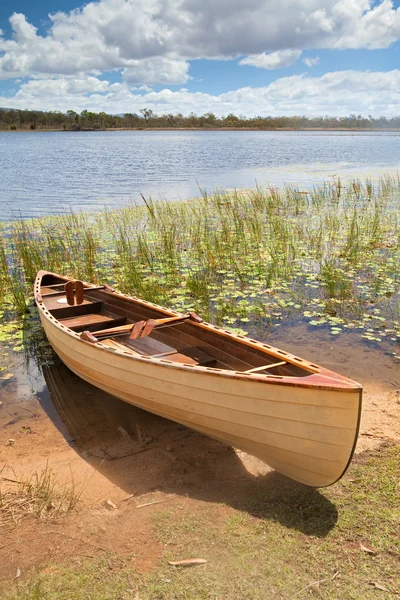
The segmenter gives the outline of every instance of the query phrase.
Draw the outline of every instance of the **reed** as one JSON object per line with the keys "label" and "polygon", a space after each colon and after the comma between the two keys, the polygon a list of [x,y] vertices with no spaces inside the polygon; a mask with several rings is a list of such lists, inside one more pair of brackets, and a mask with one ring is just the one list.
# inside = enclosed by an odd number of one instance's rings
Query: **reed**
{"label": "reed", "polygon": [[4,288],[3,287],[9,276],[8,263],[7,255],[6,250],[5,244],[1,236],[0,238],[0,282],[2,290]]}
{"label": "reed", "polygon": [[[326,324],[331,316],[356,321],[362,327],[367,326],[360,316],[360,306],[364,306],[364,314],[372,309],[371,299],[381,318],[388,319],[388,330],[400,329],[396,308],[400,277],[400,237],[398,226],[399,177],[385,177],[376,182],[369,180],[344,182],[338,178],[308,191],[294,186],[228,192],[220,190],[210,195],[203,191],[200,198],[186,202],[156,202],[146,197],[142,206],[131,205],[117,211],[105,211],[96,215],[68,213],[62,216],[28,221],[17,219],[7,228],[3,227],[3,240],[0,245],[0,278],[4,293],[9,295],[16,310],[21,313],[25,310],[25,301],[37,270],[44,268],[94,282],[107,280],[122,291],[183,310],[198,310],[211,319],[240,329],[262,323],[273,325],[295,311],[313,323]],[[309,309],[312,303],[319,307],[318,311]]]}

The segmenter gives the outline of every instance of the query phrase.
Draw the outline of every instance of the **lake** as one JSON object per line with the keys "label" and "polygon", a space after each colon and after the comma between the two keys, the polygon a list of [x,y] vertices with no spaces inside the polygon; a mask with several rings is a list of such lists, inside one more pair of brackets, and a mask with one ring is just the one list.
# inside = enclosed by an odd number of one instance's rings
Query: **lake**
{"label": "lake", "polygon": [[88,211],[121,206],[131,202],[141,203],[141,193],[154,199],[185,200],[199,195],[199,187],[208,191],[223,188],[248,188],[257,185],[281,185],[285,182],[309,186],[337,175],[375,178],[387,170],[394,172],[400,168],[400,132],[276,132],[254,131],[100,131],[93,132],[0,132],[0,220],[9,220],[19,216],[26,218],[63,212],[71,209]]}

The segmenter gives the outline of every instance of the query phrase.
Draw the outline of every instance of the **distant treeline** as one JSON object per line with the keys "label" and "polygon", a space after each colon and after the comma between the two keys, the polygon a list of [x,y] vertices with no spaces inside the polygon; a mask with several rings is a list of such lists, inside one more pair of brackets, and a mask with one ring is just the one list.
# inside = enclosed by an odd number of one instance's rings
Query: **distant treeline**
{"label": "distant treeline", "polygon": [[85,110],[79,114],[70,109],[65,113],[57,111],[39,111],[4,109],[0,109],[0,129],[16,130],[55,129],[60,129],[68,131],[80,131],[97,130],[113,128],[136,128],[140,129],[155,128],[199,128],[203,129],[234,128],[251,128],[264,130],[291,129],[400,129],[400,115],[389,119],[385,117],[375,118],[352,114],[347,117],[338,117],[324,116],[312,118],[301,116],[280,117],[262,116],[247,118],[241,115],[237,116],[231,113],[224,117],[218,117],[210,112],[199,116],[193,113],[188,116],[180,114],[169,114],[158,116],[150,109],[144,108],[137,113],[127,113],[123,115],[111,115],[104,112],[96,113]]}

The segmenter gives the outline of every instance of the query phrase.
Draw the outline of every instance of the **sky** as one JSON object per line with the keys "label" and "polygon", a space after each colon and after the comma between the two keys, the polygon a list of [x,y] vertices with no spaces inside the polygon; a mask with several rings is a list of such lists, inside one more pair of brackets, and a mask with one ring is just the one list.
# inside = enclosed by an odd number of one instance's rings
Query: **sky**
{"label": "sky", "polygon": [[208,112],[221,116],[231,113],[248,116],[303,115],[307,116],[356,114],[391,117],[400,115],[400,0],[101,0],[85,3],[73,0],[2,0],[0,7],[0,107],[43,110],[86,110],[119,114],[148,108],[157,114],[204,114]]}

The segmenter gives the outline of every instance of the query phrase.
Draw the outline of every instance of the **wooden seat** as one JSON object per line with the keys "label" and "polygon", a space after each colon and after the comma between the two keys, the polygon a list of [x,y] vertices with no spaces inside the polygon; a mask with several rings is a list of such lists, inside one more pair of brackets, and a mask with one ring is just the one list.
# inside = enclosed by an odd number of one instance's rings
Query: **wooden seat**
{"label": "wooden seat", "polygon": [[122,343],[138,352],[149,356],[169,354],[177,351],[176,347],[169,345],[151,337],[139,338],[133,340],[128,337],[130,336],[124,336],[120,338]]}
{"label": "wooden seat", "polygon": [[191,364],[201,366],[211,366],[216,363],[216,359],[206,353],[200,349],[196,347],[188,347],[172,354],[164,355],[164,359],[185,364]]}
{"label": "wooden seat", "polygon": [[109,338],[100,341],[101,343],[125,352],[129,349],[135,355],[139,354],[156,358],[162,358],[169,361],[200,366],[211,366],[216,363],[216,359],[199,348],[190,346],[178,349],[172,347],[151,338],[140,338],[135,340],[131,340],[127,337]]}
{"label": "wooden seat", "polygon": [[42,286],[40,290],[40,293],[44,296],[47,294],[51,294],[55,293],[59,291],[57,288],[48,286]]}
{"label": "wooden seat", "polygon": [[86,330],[93,332],[108,326],[113,326],[111,327],[122,325],[126,322],[126,318],[115,315],[109,312],[105,314],[105,313],[99,313],[78,315],[60,319],[60,323],[77,332]]}
{"label": "wooden seat", "polygon": [[[65,295],[58,297],[43,298],[43,303],[53,316],[60,320],[70,317],[86,314],[92,314],[100,312],[103,306],[102,302],[85,299],[83,303],[79,305],[70,306],[66,303]],[[57,301],[65,299],[63,303]]]}

